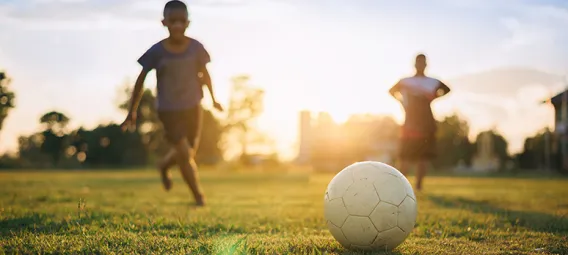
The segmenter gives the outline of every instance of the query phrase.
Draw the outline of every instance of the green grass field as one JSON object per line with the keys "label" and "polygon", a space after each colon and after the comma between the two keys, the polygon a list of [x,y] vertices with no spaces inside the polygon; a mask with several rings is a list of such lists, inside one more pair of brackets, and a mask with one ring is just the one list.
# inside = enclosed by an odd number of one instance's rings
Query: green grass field
{"label": "green grass field", "polygon": [[[173,191],[166,193],[162,188],[156,172],[148,170],[140,171],[108,171],[54,172],[0,172],[0,253],[40,254],[106,254],[110,253],[131,254],[353,254],[337,244],[327,230],[323,214],[323,196],[326,186],[332,175],[234,173],[202,172],[201,176],[209,203],[208,208],[193,208],[188,190],[176,172]],[[568,179],[432,177],[426,180],[424,192],[418,194],[419,212],[416,227],[408,239],[390,254],[568,254]]]}

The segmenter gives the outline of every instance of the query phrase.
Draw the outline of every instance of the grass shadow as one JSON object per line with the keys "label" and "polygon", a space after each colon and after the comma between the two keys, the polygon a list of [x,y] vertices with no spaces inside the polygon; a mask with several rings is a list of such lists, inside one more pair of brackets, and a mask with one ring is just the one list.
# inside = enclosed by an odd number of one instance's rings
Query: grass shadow
{"label": "grass shadow", "polygon": [[[342,247],[328,247],[328,244],[314,244],[307,242],[301,245],[296,244],[288,247],[288,248],[277,251],[282,253],[280,254],[308,254],[312,255],[329,254],[354,255],[402,255],[402,253],[396,250],[392,251],[368,251],[352,250],[346,249]],[[249,248],[245,248],[243,254],[273,254],[266,250],[262,247],[253,247]]]}
{"label": "grass shadow", "polygon": [[86,231],[98,231],[103,228],[106,231],[113,231],[118,230],[136,233],[153,233],[159,236],[163,236],[194,239],[219,235],[247,234],[247,230],[242,227],[223,224],[209,224],[201,222],[191,222],[187,223],[176,221],[165,221],[162,219],[127,224],[134,219],[139,218],[139,215],[117,214],[94,212],[85,212],[80,217],[76,216],[69,219],[63,219],[47,214],[32,213],[24,216],[0,220],[0,237],[9,237],[23,233],[46,234],[80,234]]}
{"label": "grass shadow", "polygon": [[104,213],[93,213],[83,214],[79,217],[74,217],[73,219],[65,220],[53,220],[57,218],[52,215],[46,214],[32,213],[27,215],[18,217],[0,220],[0,237],[9,236],[25,232],[29,232],[39,234],[51,234],[67,232],[75,228],[82,226],[87,226],[95,222],[111,219],[112,215]]}
{"label": "grass shadow", "polygon": [[438,196],[434,195],[428,195],[427,198],[436,205],[445,208],[456,208],[469,210],[476,212],[495,215],[499,218],[509,223],[514,227],[520,227],[538,232],[557,233],[568,233],[568,217],[562,216],[557,216],[545,213],[532,211],[510,210],[492,204],[488,201],[483,200],[479,201],[461,197]]}
{"label": "grass shadow", "polygon": [[346,250],[348,251],[344,251],[341,253],[339,254],[346,255],[401,255],[403,254],[397,251],[352,251]]}
{"label": "grass shadow", "polygon": [[214,236],[227,236],[248,234],[248,231],[243,227],[221,224],[208,224],[199,222],[185,223],[177,223],[171,222],[169,223],[156,224],[140,226],[135,229],[131,229],[130,231],[135,233],[146,232],[150,232],[158,236],[165,236],[177,238],[197,239],[205,237],[208,238]]}

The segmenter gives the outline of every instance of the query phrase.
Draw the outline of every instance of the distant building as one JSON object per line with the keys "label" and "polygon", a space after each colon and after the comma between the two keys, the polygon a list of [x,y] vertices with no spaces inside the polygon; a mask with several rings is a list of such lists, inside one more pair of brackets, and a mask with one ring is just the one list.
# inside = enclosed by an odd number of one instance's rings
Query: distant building
{"label": "distant building", "polygon": [[381,116],[355,116],[345,123],[335,123],[332,118],[328,113],[322,112],[317,114],[317,118],[313,118],[311,113],[307,111],[301,111],[299,118],[299,148],[296,160],[297,164],[309,164],[319,171],[338,171],[347,165],[359,161],[370,160],[383,162],[388,164],[392,164],[398,147],[398,140],[396,136],[398,133],[398,127],[396,123],[387,121]]}
{"label": "distant building", "polygon": [[311,144],[313,139],[312,125],[312,121],[311,112],[307,111],[300,112],[299,131],[299,149],[297,159],[297,163],[301,164],[305,164],[309,163],[311,150],[312,148]]}
{"label": "distant building", "polygon": [[558,143],[559,146],[553,146],[554,151],[549,153],[554,153],[558,152],[561,156],[562,166],[564,172],[568,172],[568,89],[551,98],[547,101],[545,103],[551,102],[554,107],[555,114],[554,123],[554,138]]}
{"label": "distant building", "polygon": [[551,98],[546,102],[550,102],[554,106],[555,112],[555,122],[554,124],[555,128],[554,132],[558,134],[565,134],[567,130],[568,120],[568,89],[567,91],[562,92]]}
{"label": "distant building", "polygon": [[321,144],[322,138],[334,135],[336,126],[331,116],[325,112],[321,112],[317,114],[317,117],[313,117],[311,111],[301,111],[299,118],[299,148],[296,163],[301,164],[312,164],[314,156],[313,153],[318,150],[316,147]]}

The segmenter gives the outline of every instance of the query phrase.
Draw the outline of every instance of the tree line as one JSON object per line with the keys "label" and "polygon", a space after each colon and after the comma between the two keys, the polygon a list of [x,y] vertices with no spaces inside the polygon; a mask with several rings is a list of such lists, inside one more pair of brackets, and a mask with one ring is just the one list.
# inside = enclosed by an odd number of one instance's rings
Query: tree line
{"label": "tree line", "polygon": [[[18,137],[17,155],[3,155],[0,159],[0,168],[76,168],[137,167],[152,164],[168,149],[163,128],[160,124],[155,106],[155,97],[150,89],[145,89],[141,98],[135,132],[123,132],[118,123],[99,126],[93,129],[79,128],[72,130],[69,127],[70,118],[62,112],[48,111],[38,119],[43,131]],[[226,150],[230,147],[240,148],[236,158],[246,164],[252,153],[246,148],[252,144],[264,143],[268,139],[257,139],[266,136],[257,129],[254,121],[263,111],[264,90],[250,84],[250,76],[240,75],[233,78],[229,103],[225,116],[219,117],[204,108],[202,118],[203,123],[200,146],[195,158],[202,164],[215,164],[221,161]],[[0,98],[1,124],[11,108],[15,107],[14,101],[15,95],[9,91],[9,80],[3,79],[0,84]],[[116,106],[126,114],[129,103],[127,99]],[[131,88],[127,87],[123,92],[125,96],[131,94]],[[3,97],[8,97],[8,101],[4,102]]]}
{"label": "tree line", "polygon": [[[137,128],[135,132],[123,132],[118,124],[100,125],[93,129],[79,128],[72,130],[69,127],[70,118],[61,112],[49,111],[42,115],[38,120],[42,127],[41,132],[20,136],[16,155],[4,155],[0,157],[0,168],[72,168],[137,167],[152,164],[168,149],[154,104],[156,99],[151,90],[146,89],[143,93],[138,111]],[[211,111],[204,109],[202,130],[200,146],[196,156],[199,163],[213,165],[221,161],[229,149],[236,151],[238,161],[245,164],[252,162],[254,154],[254,147],[272,147],[271,139],[256,128],[255,121],[263,111],[264,90],[252,85],[248,75],[240,75],[233,78],[228,107],[224,116],[215,116]],[[493,151],[500,160],[502,169],[507,168],[506,164],[513,163],[516,169],[535,169],[549,166],[555,169],[561,169],[561,161],[558,138],[550,135],[550,131],[546,130],[526,139],[524,149],[520,154],[508,155],[508,144],[505,138],[495,130],[482,131],[472,142],[469,138],[470,128],[467,122],[455,114],[438,121],[437,142],[438,156],[434,163],[435,169],[445,169],[460,165],[471,166],[481,135],[490,134],[493,139]],[[330,133],[329,128],[315,127],[310,164],[323,165],[333,163],[347,164],[354,161],[365,160],[368,155],[389,151],[388,145],[397,143],[400,126],[390,117],[354,115],[342,125],[340,135]],[[4,73],[0,71],[0,130],[11,109],[16,107],[15,100],[16,96],[10,88],[10,78]],[[126,114],[129,102],[125,100],[116,106]],[[122,93],[128,96],[131,92],[129,85]],[[274,152],[269,158],[275,162],[277,156]]]}

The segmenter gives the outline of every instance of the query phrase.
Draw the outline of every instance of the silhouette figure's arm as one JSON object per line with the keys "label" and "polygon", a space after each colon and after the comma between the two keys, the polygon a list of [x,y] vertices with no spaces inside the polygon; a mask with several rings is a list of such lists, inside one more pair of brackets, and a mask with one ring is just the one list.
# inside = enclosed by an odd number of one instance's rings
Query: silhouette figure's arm
{"label": "silhouette figure's arm", "polygon": [[402,97],[401,90],[402,86],[399,80],[389,91],[389,94],[393,97],[399,101],[403,100],[402,99]]}
{"label": "silhouette figure's arm", "polygon": [[439,87],[436,92],[436,98],[441,97],[449,93],[451,90],[447,85],[440,81],[440,83]]}

